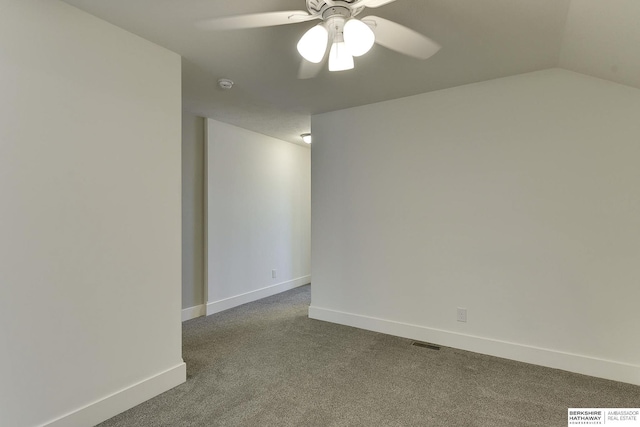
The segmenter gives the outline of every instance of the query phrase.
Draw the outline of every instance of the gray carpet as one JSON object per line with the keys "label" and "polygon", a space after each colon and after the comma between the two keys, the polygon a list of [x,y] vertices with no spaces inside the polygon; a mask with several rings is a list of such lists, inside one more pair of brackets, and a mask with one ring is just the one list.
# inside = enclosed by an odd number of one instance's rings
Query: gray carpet
{"label": "gray carpet", "polygon": [[413,346],[409,340],[308,319],[307,312],[310,299],[310,287],[306,286],[214,315],[185,322],[183,328],[183,356],[188,368],[188,379],[186,383],[105,422],[100,427],[133,426],[484,426],[498,427],[537,426],[543,427],[567,426],[567,407],[640,407],[640,387],[448,348],[437,351]]}

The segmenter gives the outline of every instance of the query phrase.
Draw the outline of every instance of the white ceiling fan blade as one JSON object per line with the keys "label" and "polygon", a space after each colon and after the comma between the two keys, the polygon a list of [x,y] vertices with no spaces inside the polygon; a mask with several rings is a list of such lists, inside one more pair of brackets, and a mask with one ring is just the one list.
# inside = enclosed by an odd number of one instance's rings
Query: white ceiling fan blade
{"label": "white ceiling fan blade", "polygon": [[206,30],[230,30],[252,28],[264,27],[303,22],[318,18],[318,15],[312,15],[305,11],[283,11],[263,13],[239,15],[210,19],[198,22],[196,26],[201,29]]}
{"label": "white ceiling fan blade", "polygon": [[361,0],[355,5],[356,7],[365,6],[371,8],[376,8],[385,5],[394,1],[396,0]]}
{"label": "white ceiling fan blade", "polygon": [[376,37],[375,42],[385,47],[418,59],[426,59],[437,53],[441,46],[432,40],[421,34],[400,24],[378,17],[372,16],[363,17],[361,20],[371,27]]}

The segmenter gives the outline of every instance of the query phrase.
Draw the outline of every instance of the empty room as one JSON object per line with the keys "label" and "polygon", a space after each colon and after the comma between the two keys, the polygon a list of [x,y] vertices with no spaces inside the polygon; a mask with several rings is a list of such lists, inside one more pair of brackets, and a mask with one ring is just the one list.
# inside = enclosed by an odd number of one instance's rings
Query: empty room
{"label": "empty room", "polygon": [[631,0],[249,0],[0,0],[0,427],[289,426],[640,426],[640,1]]}

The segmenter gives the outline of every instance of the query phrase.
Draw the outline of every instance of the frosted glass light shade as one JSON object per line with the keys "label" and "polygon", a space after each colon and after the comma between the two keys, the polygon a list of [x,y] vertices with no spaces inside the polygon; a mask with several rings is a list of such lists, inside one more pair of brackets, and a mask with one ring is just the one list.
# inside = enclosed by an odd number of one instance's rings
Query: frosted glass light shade
{"label": "frosted glass light shade", "polygon": [[324,57],[326,51],[328,40],[328,30],[321,24],[316,26],[315,26],[309,30],[302,36],[297,45],[297,49],[301,56],[306,60],[313,63],[320,63]]}
{"label": "frosted glass light shade", "polygon": [[375,35],[369,26],[357,19],[350,19],[345,23],[343,32],[344,40],[352,55],[357,57],[363,55],[369,51],[375,42]]}
{"label": "frosted glass light shade", "polygon": [[341,37],[336,37],[330,51],[329,58],[329,63],[328,65],[329,71],[338,71],[349,70],[354,68],[354,64],[353,57],[350,52],[345,43]]}

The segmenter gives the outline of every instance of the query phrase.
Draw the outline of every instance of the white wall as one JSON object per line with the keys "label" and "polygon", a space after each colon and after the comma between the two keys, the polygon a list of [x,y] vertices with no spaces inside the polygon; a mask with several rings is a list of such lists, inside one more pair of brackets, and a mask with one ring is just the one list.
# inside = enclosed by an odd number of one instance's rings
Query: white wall
{"label": "white wall", "polygon": [[[640,384],[640,341],[636,339],[640,322],[640,192],[640,120],[640,90],[566,71],[556,69],[490,81],[312,117],[314,144],[312,152],[312,258],[314,282],[311,317],[578,372]],[[468,308],[468,323],[456,322],[456,307]]]}
{"label": "white wall", "polygon": [[88,427],[186,380],[181,353],[180,290],[180,113],[180,57],[56,0],[0,0],[0,225],[0,424],[15,427],[40,425]]}
{"label": "white wall", "polygon": [[[213,120],[207,119],[207,224],[208,294],[207,315],[310,282],[310,149]],[[272,278],[274,268],[278,277]]]}
{"label": "white wall", "polygon": [[[204,191],[205,169],[205,119],[183,111],[182,120],[182,309],[196,308],[199,314],[205,303],[204,291],[205,287],[204,274],[205,270],[204,249],[205,236],[204,217],[204,204],[205,196]],[[190,318],[188,312],[182,312]]]}
{"label": "white wall", "polygon": [[611,0],[604,2],[597,0],[575,0],[570,2],[558,64],[562,68],[595,76],[601,78],[635,87],[640,89],[640,57],[637,53],[637,47],[640,43],[640,27],[637,23],[640,16],[640,3],[636,0]]}

